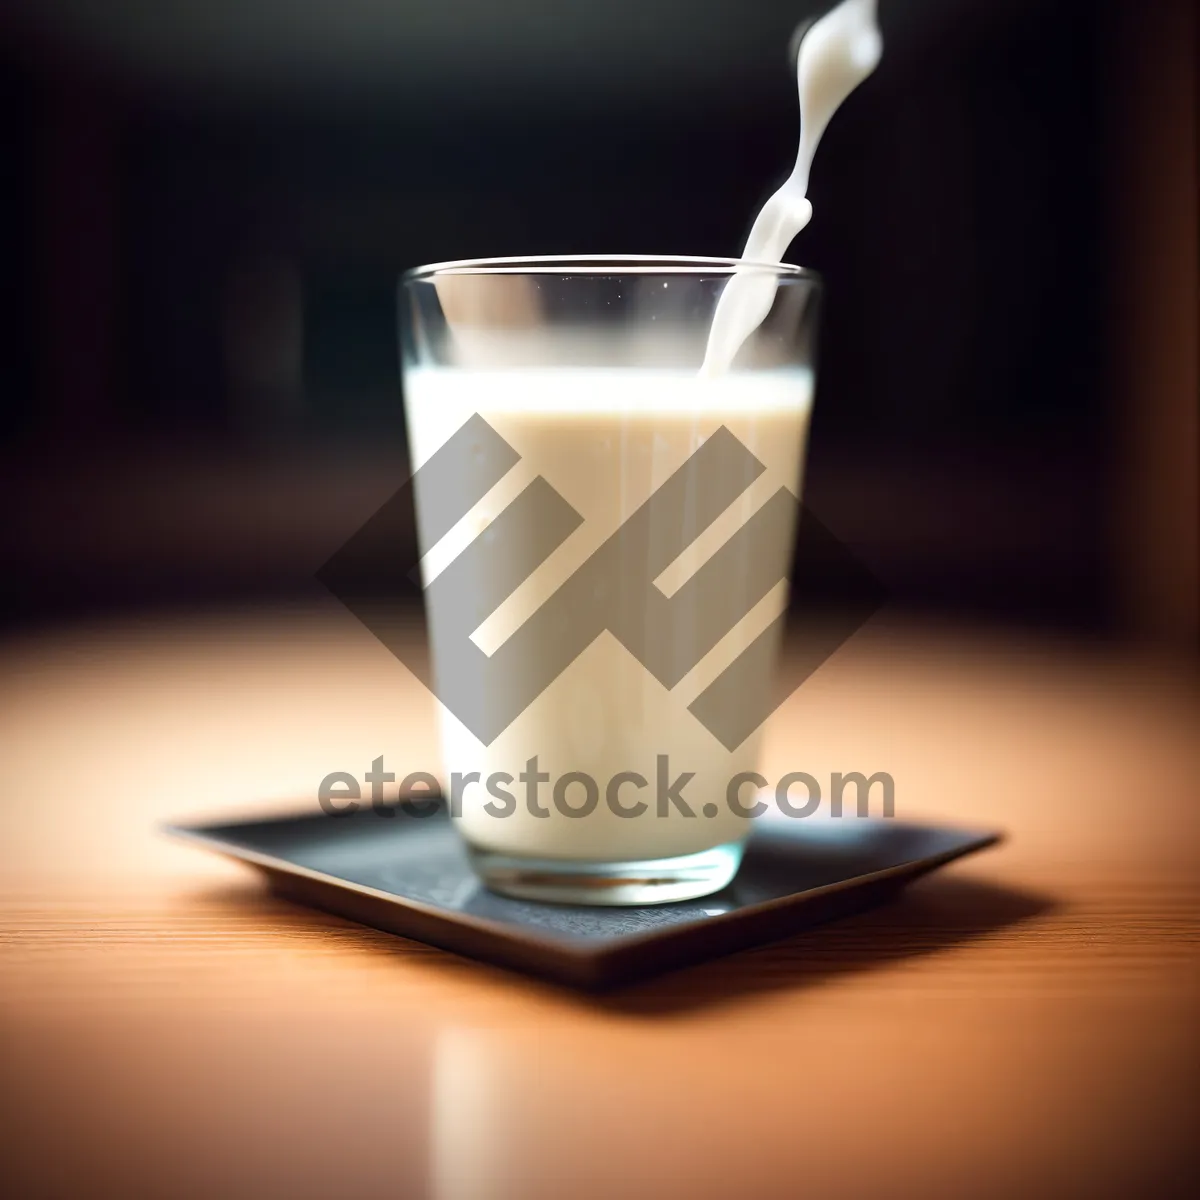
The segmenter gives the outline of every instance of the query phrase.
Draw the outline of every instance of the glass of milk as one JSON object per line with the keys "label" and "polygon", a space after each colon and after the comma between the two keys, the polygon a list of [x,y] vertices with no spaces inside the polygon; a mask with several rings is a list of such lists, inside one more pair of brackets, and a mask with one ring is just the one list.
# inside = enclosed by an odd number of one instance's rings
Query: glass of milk
{"label": "glass of milk", "polygon": [[[690,899],[719,890],[734,878],[750,828],[762,729],[745,727],[746,697],[772,688],[788,585],[813,387],[819,280],[799,267],[722,259],[589,256],[455,262],[411,270],[401,285],[402,366],[432,669],[439,710],[442,789],[480,879],[499,893],[554,902],[621,905]],[[701,371],[718,299],[733,277],[754,279],[756,313],[765,312],[727,368]]]}

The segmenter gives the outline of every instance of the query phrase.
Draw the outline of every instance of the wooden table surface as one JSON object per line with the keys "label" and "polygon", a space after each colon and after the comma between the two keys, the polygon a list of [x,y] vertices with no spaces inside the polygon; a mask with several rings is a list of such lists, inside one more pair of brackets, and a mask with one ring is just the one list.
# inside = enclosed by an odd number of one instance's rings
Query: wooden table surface
{"label": "wooden table surface", "polygon": [[434,728],[427,698],[387,653],[342,612],[321,608],[220,617],[145,619],[12,637],[0,645],[0,745],[5,771],[0,820],[0,1183],[6,1195],[582,1197],[1147,1195],[1178,1187],[1196,1171],[1195,1130],[1200,1128],[1197,940],[1200,911],[1200,708],[1190,670],[1044,641],[874,623],[843,648],[772,719],[765,771],[887,770],[895,777],[897,816],[1005,827],[1011,841],[924,880],[892,906],[770,946],[674,974],[597,1001],[276,901],[248,871],[160,837],[154,826],[165,818],[314,808],[317,782],[330,771],[427,760]]}

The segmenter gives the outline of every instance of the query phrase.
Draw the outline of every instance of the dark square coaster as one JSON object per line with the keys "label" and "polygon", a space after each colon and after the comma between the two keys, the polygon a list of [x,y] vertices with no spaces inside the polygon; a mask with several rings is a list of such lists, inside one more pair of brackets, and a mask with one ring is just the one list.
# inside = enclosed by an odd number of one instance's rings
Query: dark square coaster
{"label": "dark square coaster", "polygon": [[444,810],[419,818],[397,807],[378,814],[368,807],[347,816],[308,815],[222,825],[172,825],[167,830],[261,869],[277,895],[383,930],[579,987],[604,988],[772,940],[878,903],[921,875],[952,860],[995,843],[1000,835],[880,819],[792,819],[768,816],[757,821],[737,878],[725,890],[698,900],[655,906],[620,908],[541,904],[507,898],[485,890],[476,878]]}

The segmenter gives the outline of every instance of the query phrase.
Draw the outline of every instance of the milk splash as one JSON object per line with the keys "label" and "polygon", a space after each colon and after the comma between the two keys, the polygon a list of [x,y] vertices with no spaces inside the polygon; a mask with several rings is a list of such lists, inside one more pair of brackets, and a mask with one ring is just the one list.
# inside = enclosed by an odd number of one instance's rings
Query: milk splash
{"label": "milk splash", "polygon": [[[809,222],[813,211],[807,195],[811,166],[820,139],[831,118],[852,91],[876,68],[882,53],[882,40],[876,20],[877,0],[845,0],[813,24],[801,41],[796,62],[800,113],[800,138],[795,166],[785,183],[768,199],[755,220],[741,257],[747,263],[778,263],[790,243]],[[730,278],[718,301],[700,374],[710,376],[726,372],[743,343],[768,314],[776,291],[776,277],[773,272],[741,269]]]}

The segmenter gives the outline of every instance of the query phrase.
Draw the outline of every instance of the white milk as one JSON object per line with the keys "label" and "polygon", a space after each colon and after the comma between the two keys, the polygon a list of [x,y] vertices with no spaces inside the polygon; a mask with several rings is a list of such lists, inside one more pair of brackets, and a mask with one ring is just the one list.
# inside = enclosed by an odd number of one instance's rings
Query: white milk
{"label": "white milk", "polygon": [[[767,201],[754,222],[741,257],[746,262],[773,263],[781,262],[789,244],[809,222],[813,209],[807,197],[811,165],[820,139],[832,116],[850,94],[875,68],[882,54],[882,41],[876,22],[876,0],[846,0],[813,24],[801,41],[797,64],[800,117],[800,137],[796,163],[788,179]],[[727,370],[745,340],[767,316],[777,289],[774,276],[744,271],[731,278],[720,296],[711,329],[702,372],[712,376]]]}
{"label": "white milk", "polygon": [[[406,375],[409,436],[414,468],[422,465],[473,413],[480,413],[523,460],[422,561],[426,585],[536,476],[543,476],[585,521],[474,635],[475,642],[490,654],[719,427],[725,425],[767,469],[656,583],[670,595],[782,485],[798,494],[812,393],[811,373],[794,369],[703,379],[690,370],[552,368],[413,368]],[[736,772],[755,769],[760,747],[756,734],[731,753],[686,709],[689,703],[787,604],[783,580],[669,693],[610,633],[602,633],[503,734],[486,747],[442,707],[442,751],[447,785],[452,772],[509,773],[515,780],[533,755],[552,780],[539,789],[548,817],[532,816],[525,806],[525,784],[511,784],[517,811],[499,818],[483,810],[490,797],[482,784],[469,784],[462,795],[461,832],[476,846],[517,855],[599,860],[631,860],[688,854],[745,837],[747,823],[726,805],[726,784]],[[553,808],[552,781],[571,771],[587,772],[598,783],[602,803],[587,817],[568,818]],[[656,757],[667,754],[672,778],[685,770],[696,773],[682,794],[697,816],[657,815]],[[649,811],[636,818],[617,817],[603,801],[607,781],[623,771],[638,772],[650,782],[648,789],[622,791],[622,804],[646,800]],[[568,801],[577,804],[583,793],[570,791]],[[715,816],[704,815],[704,804],[715,805]]]}
{"label": "white milk", "polygon": [[[427,586],[538,474],[544,477],[585,520],[472,636],[479,648],[490,655],[716,430],[725,425],[767,468],[754,484],[655,583],[669,596],[782,485],[798,493],[812,394],[811,373],[799,369],[726,373],[738,351],[770,310],[778,285],[776,273],[741,271],[730,278],[717,304],[701,372],[623,367],[588,369],[549,365],[522,370],[523,325],[520,281],[500,292],[494,281],[487,294],[512,320],[479,320],[474,288],[458,288],[453,274],[439,282],[439,297],[455,334],[457,367],[409,369],[405,374],[409,439],[414,467],[420,467],[472,414],[480,413],[520,455],[522,460],[422,561]],[[510,806],[476,782],[461,792],[461,831],[475,846],[519,856],[602,861],[675,857],[743,839],[747,826],[725,800],[729,779],[757,766],[760,733],[730,752],[689,712],[687,705],[770,624],[787,603],[783,580],[670,692],[609,633],[603,633],[488,747],[441,707],[444,778],[478,772],[482,780],[503,772],[513,811],[493,816],[485,804]],[[812,158],[828,122],[849,93],[874,69],[882,53],[874,0],[845,0],[808,30],[796,60],[802,131],[794,170],[757,216],[742,256],[747,262],[776,263],[812,215],[807,193]],[[597,782],[602,801],[587,817],[571,818],[552,804],[553,782],[570,772],[584,772]],[[645,791],[627,790],[620,802],[649,805],[638,818],[619,817],[602,799],[610,779],[634,771],[649,781]],[[668,758],[670,780],[691,772],[682,796],[696,816],[657,806],[658,758]],[[530,813],[521,773],[534,755],[549,780],[536,795],[544,817]],[[471,364],[504,362],[507,346],[512,367],[484,370]],[[727,588],[740,587],[739,571],[733,570]],[[754,689],[772,685],[766,669]]]}

